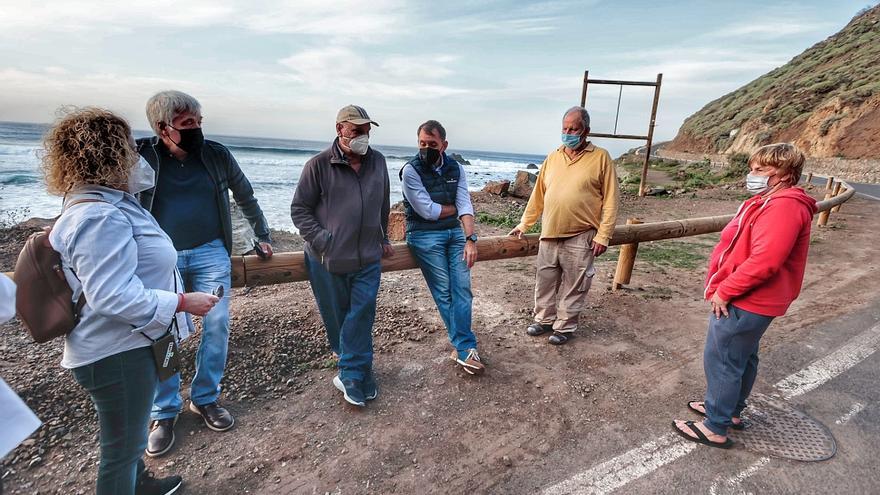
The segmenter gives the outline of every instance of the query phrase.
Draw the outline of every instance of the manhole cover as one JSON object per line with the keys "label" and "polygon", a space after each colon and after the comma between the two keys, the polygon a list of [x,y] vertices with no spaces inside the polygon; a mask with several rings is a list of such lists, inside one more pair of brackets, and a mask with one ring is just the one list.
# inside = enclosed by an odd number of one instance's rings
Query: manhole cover
{"label": "manhole cover", "polygon": [[800,411],[793,409],[782,400],[759,394],[753,394],[749,400],[749,406],[745,412],[744,417],[748,427],[743,431],[730,430],[732,437],[743,444],[746,449],[777,457],[801,461],[821,461],[833,457],[836,452],[836,442],[828,429],[822,424]]}

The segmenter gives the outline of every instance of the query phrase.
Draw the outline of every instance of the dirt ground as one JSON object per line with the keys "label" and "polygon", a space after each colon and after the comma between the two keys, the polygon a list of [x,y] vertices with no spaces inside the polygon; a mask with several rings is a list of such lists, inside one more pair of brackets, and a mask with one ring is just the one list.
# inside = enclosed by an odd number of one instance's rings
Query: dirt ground
{"label": "dirt ground", "polygon": [[[488,370],[484,377],[468,377],[450,362],[448,338],[420,273],[413,270],[383,274],[375,330],[375,370],[381,394],[363,410],[346,405],[330,382],[336,371],[308,283],[234,290],[229,360],[222,399],[237,418],[236,427],[226,434],[209,431],[191,413],[183,413],[176,428],[178,442],[167,456],[146,462],[158,475],[179,474],[185,478],[185,493],[531,493],[565,476],[575,451],[580,465],[589,464],[599,452],[611,449],[622,433],[649,432],[668,419],[651,417],[653,405],[682,402],[702,390],[701,354],[707,309],[701,297],[706,258],[718,236],[714,234],[641,245],[631,285],[614,293],[610,287],[618,249],[612,248],[600,260],[577,338],[560,348],[525,334],[533,305],[534,257],[478,263],[472,273],[474,296],[474,326]],[[30,343],[17,322],[0,326],[0,374],[47,423],[30,439],[3,460],[2,473],[7,493],[90,493],[93,489],[98,456],[96,420],[87,396],[59,366],[60,341],[40,346]],[[765,348],[796,341],[804,325],[834,318],[876,296],[876,233],[880,228],[880,203],[854,198],[824,229],[815,228],[802,296],[764,339]],[[732,213],[743,197],[742,192],[718,188],[670,198],[625,198],[619,224],[633,216],[652,221]],[[0,270],[11,270],[16,250],[33,226],[0,231]],[[474,193],[476,210],[495,214],[520,208],[523,201]],[[187,384],[198,335],[184,344]],[[506,234],[507,227],[477,226],[481,236]],[[295,236],[284,236],[276,251],[298,245]]]}

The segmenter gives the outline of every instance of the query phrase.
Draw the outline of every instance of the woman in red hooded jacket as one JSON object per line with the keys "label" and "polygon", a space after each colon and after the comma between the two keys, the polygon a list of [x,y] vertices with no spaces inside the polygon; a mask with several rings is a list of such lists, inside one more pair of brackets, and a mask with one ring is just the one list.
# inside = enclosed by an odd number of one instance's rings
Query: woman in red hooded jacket
{"label": "woman in red hooded jacket", "polygon": [[690,401],[687,408],[706,417],[702,422],[675,420],[671,426],[687,440],[728,449],[734,443],[726,437],[728,428],[740,429],[744,427],[740,416],[755,380],[757,370],[759,341],[774,317],[782,316],[800,293],[807,258],[812,217],[817,210],[816,201],[795,185],[799,182],[805,160],[803,153],[790,143],[766,145],[750,156],[747,189],[756,195],[743,203],[734,218],[722,231],[720,241],[711,254],[704,296],[712,306],[704,354],[704,365],[707,387],[704,401]]}

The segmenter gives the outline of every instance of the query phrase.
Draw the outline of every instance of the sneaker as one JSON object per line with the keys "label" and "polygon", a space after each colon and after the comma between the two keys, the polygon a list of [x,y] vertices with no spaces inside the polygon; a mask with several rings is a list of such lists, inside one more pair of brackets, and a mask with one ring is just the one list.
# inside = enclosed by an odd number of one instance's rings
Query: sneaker
{"label": "sneaker", "polygon": [[548,332],[552,331],[552,324],[547,324],[533,323],[526,328],[526,333],[531,336],[537,336],[542,335]]}
{"label": "sneaker", "polygon": [[152,421],[149,429],[148,444],[145,452],[148,457],[159,457],[170,451],[175,441],[174,427],[178,417],[176,417]]}
{"label": "sneaker", "polygon": [[461,366],[468,373],[472,375],[481,374],[486,370],[475,348],[473,348],[463,352],[453,351],[451,359]]}
{"label": "sneaker", "polygon": [[364,397],[367,401],[376,399],[378,395],[378,390],[374,375],[373,375],[372,371],[370,371],[363,382],[363,391]]}
{"label": "sneaker", "polygon": [[365,407],[365,399],[363,389],[363,382],[360,380],[356,380],[347,378],[343,380],[338,375],[333,378],[333,385],[344,394],[344,399],[349,403],[361,407]]}
{"label": "sneaker", "polygon": [[202,405],[196,405],[190,401],[189,410],[201,416],[204,421],[206,426],[210,429],[217,432],[226,432],[234,426],[235,420],[228,410],[220,406],[218,402],[216,401],[211,403]]}
{"label": "sneaker", "polygon": [[570,333],[563,333],[554,331],[552,335],[548,339],[551,344],[556,345],[560,345],[564,344],[571,338],[572,334]]}
{"label": "sneaker", "polygon": [[171,476],[164,478],[156,478],[152,472],[148,471],[144,471],[137,479],[135,490],[135,495],[169,495],[175,493],[182,485],[182,478],[179,476]]}

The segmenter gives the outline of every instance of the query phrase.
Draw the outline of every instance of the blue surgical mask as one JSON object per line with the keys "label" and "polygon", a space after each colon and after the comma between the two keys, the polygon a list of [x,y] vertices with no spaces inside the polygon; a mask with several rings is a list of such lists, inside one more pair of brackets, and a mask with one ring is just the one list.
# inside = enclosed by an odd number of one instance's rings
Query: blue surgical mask
{"label": "blue surgical mask", "polygon": [[561,136],[561,140],[564,146],[568,148],[573,149],[577,147],[581,142],[582,136],[575,134],[570,134],[563,133]]}

